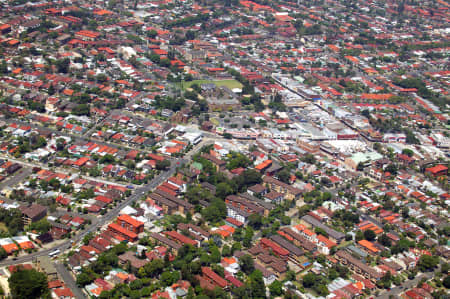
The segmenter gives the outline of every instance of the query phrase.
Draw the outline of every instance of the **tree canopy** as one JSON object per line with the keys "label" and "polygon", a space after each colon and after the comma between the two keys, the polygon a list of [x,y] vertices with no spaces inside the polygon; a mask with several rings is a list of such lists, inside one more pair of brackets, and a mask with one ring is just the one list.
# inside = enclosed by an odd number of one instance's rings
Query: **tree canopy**
{"label": "tree canopy", "polygon": [[20,269],[13,273],[8,280],[11,293],[13,298],[25,298],[29,299],[36,298],[41,298],[49,295],[48,283],[46,275],[33,269],[30,270]]}

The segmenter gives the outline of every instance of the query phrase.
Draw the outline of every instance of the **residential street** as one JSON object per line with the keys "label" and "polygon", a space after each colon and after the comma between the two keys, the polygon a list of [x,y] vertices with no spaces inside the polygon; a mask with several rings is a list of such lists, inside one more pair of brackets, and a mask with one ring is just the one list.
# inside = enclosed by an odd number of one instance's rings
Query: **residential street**
{"label": "residential street", "polygon": [[[206,139],[194,147],[186,156],[186,158],[181,158],[173,160],[170,168],[154,178],[149,184],[140,187],[135,190],[132,195],[125,200],[121,202],[115,207],[102,217],[96,218],[88,228],[71,239],[57,246],[44,250],[32,253],[28,255],[14,259],[8,259],[0,262],[0,266],[6,266],[14,264],[23,263],[32,261],[35,257],[47,255],[58,248],[62,252],[71,247],[72,243],[80,241],[89,233],[98,231],[103,226],[114,219],[124,207],[143,197],[147,193],[155,188],[174,174],[177,168],[183,164],[187,163],[194,154],[203,146],[212,142],[208,139]],[[20,160],[16,162],[23,163]]]}
{"label": "residential street", "polygon": [[401,286],[398,286],[393,288],[392,287],[390,291],[386,291],[375,298],[379,299],[389,299],[390,296],[396,297],[397,296],[401,293],[407,290],[416,286],[422,278],[429,279],[433,277],[434,273],[433,272],[429,272],[427,273],[423,273],[417,276],[412,280],[405,281]]}
{"label": "residential street", "polygon": [[[32,174],[32,169],[28,167],[22,167],[22,168],[18,170],[18,171],[7,178],[2,182],[0,184],[0,189],[2,189],[8,186],[13,186],[20,182]],[[9,157],[7,158],[4,159],[12,160]]]}
{"label": "residential street", "polygon": [[84,178],[93,181],[106,184],[113,184],[125,187],[128,185],[132,185],[136,187],[139,186],[130,183],[126,184],[126,185],[122,182],[109,181],[104,179],[88,176],[83,176],[79,174],[75,169],[50,167],[46,166],[46,164],[35,161],[31,162],[24,161],[19,159],[15,159],[8,156],[0,154],[0,158],[21,164],[26,166],[30,168],[23,171],[30,174],[26,174],[28,175],[23,174],[17,175],[17,179],[13,176],[9,181],[8,185],[12,186],[19,182],[31,174],[31,168],[35,167],[40,167],[40,168],[49,170],[51,169],[55,171],[60,172],[67,175],[77,174],[80,178]]}
{"label": "residential street", "polygon": [[54,265],[58,273],[67,286],[71,289],[76,298],[79,299],[87,298],[87,297],[83,292],[77,285],[75,280],[74,279],[71,274],[62,263],[58,262],[55,262]]}
{"label": "residential street", "polygon": [[449,38],[450,0],[420,1],[284,1],[280,0],[142,1],[0,1],[0,294],[15,298],[94,298],[279,298],[450,299],[450,226],[447,208],[450,201],[450,101]]}
{"label": "residential street", "polygon": [[[170,168],[156,177],[148,184],[135,190],[135,192],[128,198],[120,203],[106,214],[95,221],[88,228],[71,239],[57,246],[30,254],[26,256],[15,259],[8,259],[0,262],[0,266],[4,266],[21,263],[29,262],[33,260],[33,258],[40,256],[47,255],[51,252],[57,249],[61,250],[62,252],[70,248],[73,242],[78,242],[83,239],[83,237],[89,233],[98,231],[102,226],[111,221],[117,216],[122,209],[136,200],[141,198],[150,191],[174,174],[177,167],[176,163],[172,163]],[[180,160],[183,164],[186,161]]]}

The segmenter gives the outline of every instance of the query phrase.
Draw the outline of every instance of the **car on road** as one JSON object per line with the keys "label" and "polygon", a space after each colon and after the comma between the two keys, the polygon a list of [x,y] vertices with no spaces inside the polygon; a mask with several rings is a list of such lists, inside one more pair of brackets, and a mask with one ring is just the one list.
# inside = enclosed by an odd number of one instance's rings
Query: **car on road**
{"label": "car on road", "polygon": [[134,189],[134,186],[128,185],[127,188],[130,189]]}

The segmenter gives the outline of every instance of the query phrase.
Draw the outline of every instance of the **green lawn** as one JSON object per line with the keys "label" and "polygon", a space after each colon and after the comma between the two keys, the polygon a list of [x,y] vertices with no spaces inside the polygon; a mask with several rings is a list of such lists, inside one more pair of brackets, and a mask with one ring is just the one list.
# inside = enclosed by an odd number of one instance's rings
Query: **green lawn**
{"label": "green lawn", "polygon": [[352,244],[354,242],[350,240],[351,241],[345,241],[338,245],[337,248],[340,249]]}
{"label": "green lawn", "polygon": [[8,232],[8,229],[6,225],[4,224],[6,223],[0,222],[0,231],[3,232]]}
{"label": "green lawn", "polygon": [[218,120],[215,118],[211,118],[210,121],[212,123],[216,126],[218,126],[220,124],[219,120]]}
{"label": "green lawn", "polygon": [[182,89],[185,90],[185,89],[190,87],[191,85],[196,83],[200,86],[201,84],[210,83],[214,83],[218,86],[224,86],[229,88],[230,89],[237,88],[241,88],[242,90],[243,85],[239,82],[233,79],[229,79],[231,80],[203,80],[183,81],[182,84]]}

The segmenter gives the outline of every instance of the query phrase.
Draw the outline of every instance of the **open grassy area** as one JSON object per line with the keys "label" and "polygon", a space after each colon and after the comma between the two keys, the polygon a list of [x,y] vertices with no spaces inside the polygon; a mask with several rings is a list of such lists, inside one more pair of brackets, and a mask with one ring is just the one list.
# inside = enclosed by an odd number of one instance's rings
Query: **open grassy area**
{"label": "open grassy area", "polygon": [[243,86],[241,83],[233,79],[229,79],[231,80],[198,80],[188,81],[184,81],[181,83],[183,91],[184,90],[190,87],[191,85],[196,83],[200,86],[201,84],[210,83],[214,83],[218,86],[224,86],[230,88],[228,89],[238,88],[242,88]]}
{"label": "open grassy area", "polygon": [[211,118],[210,121],[212,123],[216,126],[219,126],[220,123],[219,120],[218,120],[215,118]]}
{"label": "open grassy area", "polygon": [[0,231],[3,232],[8,232],[8,229],[6,225],[4,224],[6,223],[0,222]]}
{"label": "open grassy area", "polygon": [[352,241],[345,241],[343,242],[337,246],[337,249],[340,249],[352,244],[354,242]]}

